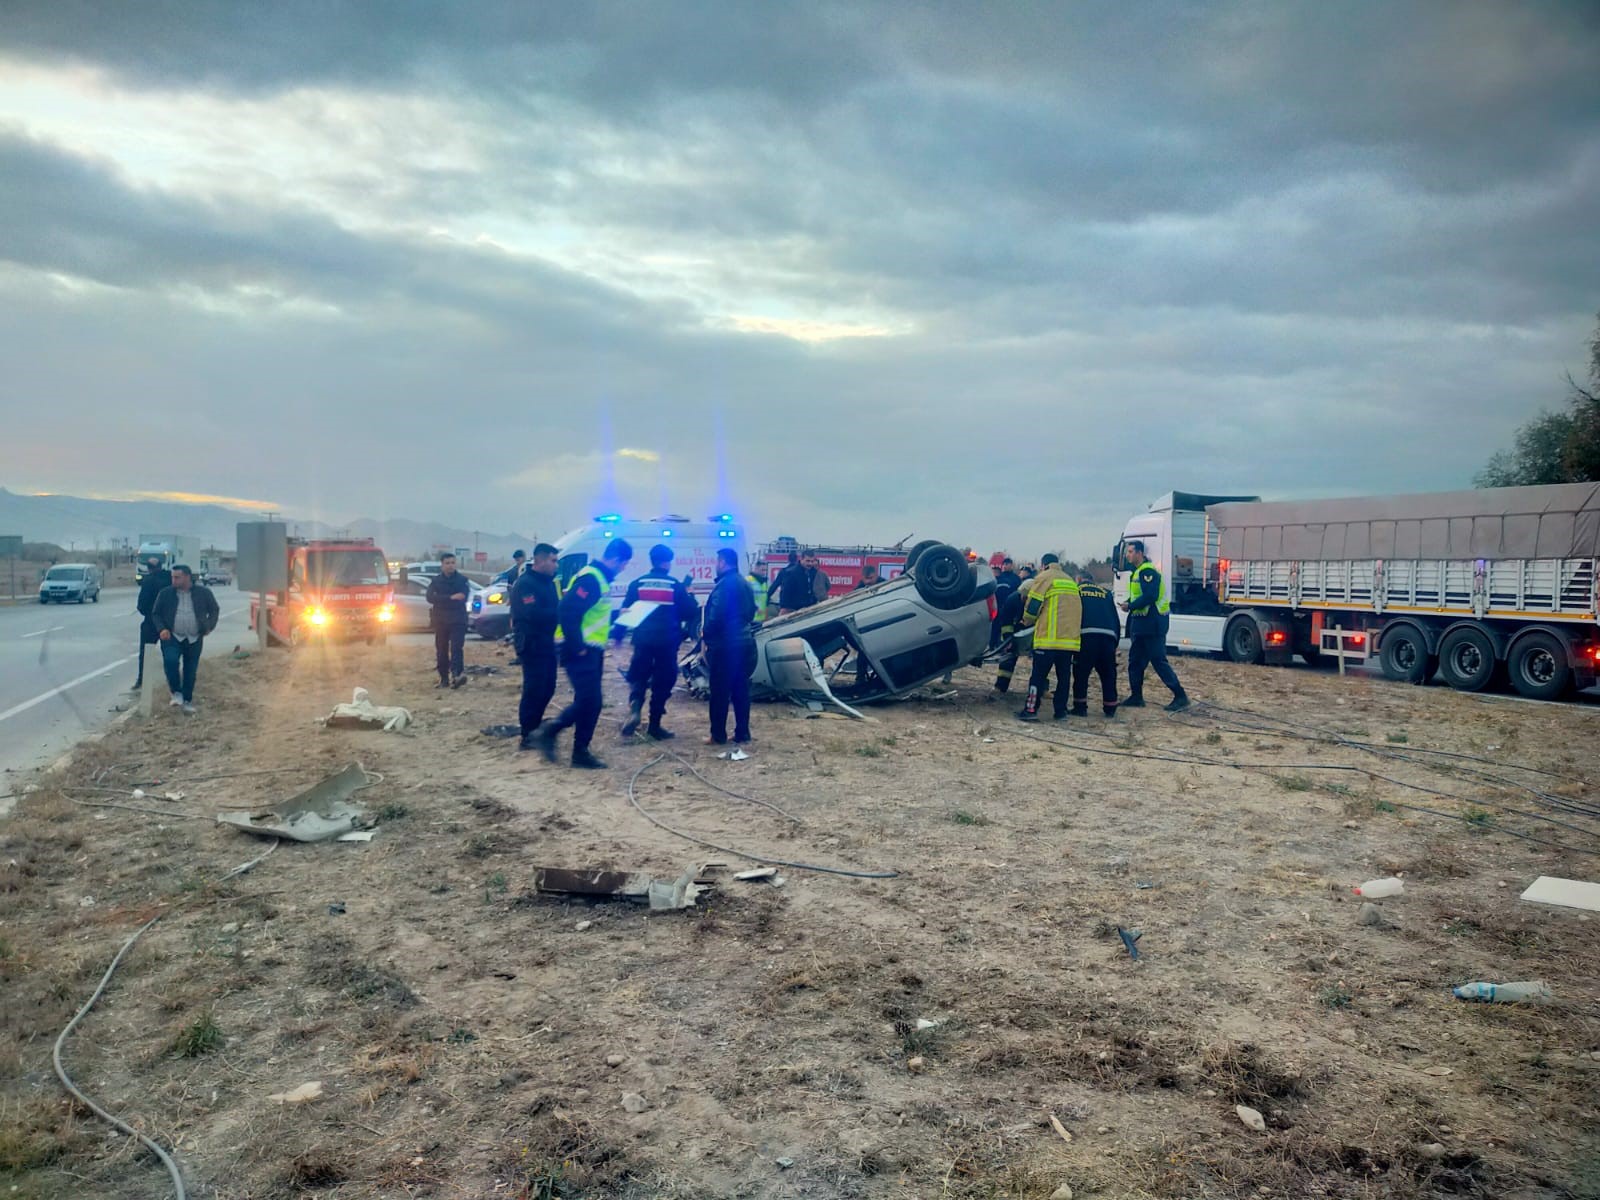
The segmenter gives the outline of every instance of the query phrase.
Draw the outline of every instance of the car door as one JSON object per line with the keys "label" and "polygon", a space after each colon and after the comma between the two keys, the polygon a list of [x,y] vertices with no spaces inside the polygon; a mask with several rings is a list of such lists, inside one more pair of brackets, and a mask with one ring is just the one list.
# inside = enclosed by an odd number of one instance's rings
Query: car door
{"label": "car door", "polygon": [[395,606],[395,633],[427,632],[430,627],[430,609],[425,597],[430,577],[410,575],[395,580],[393,584],[393,602]]}

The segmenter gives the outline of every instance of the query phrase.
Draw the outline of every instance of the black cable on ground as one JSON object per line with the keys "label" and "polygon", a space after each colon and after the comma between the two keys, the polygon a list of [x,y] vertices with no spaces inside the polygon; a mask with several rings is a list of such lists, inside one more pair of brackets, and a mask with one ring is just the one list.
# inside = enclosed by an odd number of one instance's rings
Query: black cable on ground
{"label": "black cable on ground", "polygon": [[863,879],[887,879],[899,877],[898,871],[875,872],[854,870],[799,862],[758,855],[737,848],[720,845],[677,829],[654,817],[641,806],[636,795],[636,782],[645,771],[668,758],[668,754],[663,752],[638,767],[629,778],[626,789],[626,797],[638,813],[653,825],[674,836],[716,851],[729,854],[762,864]]}
{"label": "black cable on ground", "polygon": [[[77,1087],[66,1071],[62,1059],[62,1051],[67,1039],[104,993],[119,965],[143,934],[169,914],[165,912],[157,915],[138,929],[123,945],[111,962],[93,993],[58,1036],[54,1044],[52,1056],[55,1073],[70,1095],[100,1118],[127,1135],[135,1138],[155,1154],[168,1172],[174,1185],[176,1200],[187,1200],[187,1193],[181,1172],[173,1158],[157,1143],[94,1102]],[[247,872],[262,861],[278,847],[279,840],[275,839],[261,855],[232,869],[214,882],[220,883]]]}
{"label": "black cable on ground", "polygon": [[[1066,749],[1119,757],[1194,766],[1206,766],[1234,770],[1251,770],[1267,772],[1302,770],[1337,771],[1359,774],[1371,779],[1461,803],[1477,803],[1454,794],[1397,779],[1360,767],[1342,764],[1280,763],[1241,763],[1196,756],[1187,756],[1108,749],[1055,740],[1024,729],[1011,728],[1002,730],[1013,735]],[[1569,853],[1600,856],[1600,850],[1587,850],[1567,846],[1562,843],[1497,825],[1490,832],[1499,832]],[[1444,817],[1456,823],[1464,819],[1458,814],[1453,815],[1399,801],[1387,801],[1397,807]]]}
{"label": "black cable on ground", "polygon": [[796,824],[805,824],[802,819],[767,801],[731,790],[709,779],[689,760],[674,750],[666,750],[666,755],[674,759],[689,771],[706,786],[731,797],[753,803],[766,808]]}

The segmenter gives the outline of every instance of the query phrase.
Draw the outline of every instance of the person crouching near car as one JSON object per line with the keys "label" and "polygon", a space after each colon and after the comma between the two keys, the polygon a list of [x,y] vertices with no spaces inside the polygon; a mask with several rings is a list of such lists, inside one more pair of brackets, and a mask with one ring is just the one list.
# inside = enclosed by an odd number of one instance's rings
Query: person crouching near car
{"label": "person crouching near car", "polygon": [[215,629],[220,615],[218,604],[209,588],[196,584],[191,567],[179,564],[171,568],[172,583],[156,597],[151,614],[160,644],[165,674],[172,694],[171,705],[182,708],[186,714],[195,715],[194,693],[199,660],[201,656],[204,637]]}

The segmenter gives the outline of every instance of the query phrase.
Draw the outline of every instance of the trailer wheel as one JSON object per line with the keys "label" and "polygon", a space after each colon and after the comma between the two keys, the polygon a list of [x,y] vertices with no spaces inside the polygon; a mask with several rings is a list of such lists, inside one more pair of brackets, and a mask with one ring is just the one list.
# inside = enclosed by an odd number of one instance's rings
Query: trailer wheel
{"label": "trailer wheel", "polygon": [[953,546],[937,543],[921,552],[917,561],[917,568],[913,574],[914,584],[921,598],[933,607],[947,611],[961,608],[971,601],[976,590],[976,577],[964,554]]}
{"label": "trailer wheel", "polygon": [[1224,636],[1224,647],[1229,659],[1237,663],[1261,663],[1263,656],[1263,647],[1259,629],[1254,619],[1246,614],[1234,618],[1226,628]]}
{"label": "trailer wheel", "polygon": [[1432,673],[1426,642],[1421,632],[1410,626],[1401,626],[1382,634],[1380,665],[1385,677],[1391,680],[1417,684],[1424,684]]}
{"label": "trailer wheel", "polygon": [[905,572],[910,572],[923,553],[932,548],[943,544],[935,539],[928,539],[916,543],[909,552],[904,568]]}
{"label": "trailer wheel", "polygon": [[1530,699],[1553,700],[1564,694],[1571,681],[1571,671],[1566,648],[1551,634],[1536,632],[1519,641],[1512,651],[1507,664],[1511,683],[1518,694]]}
{"label": "trailer wheel", "polygon": [[1496,658],[1493,646],[1487,635],[1480,630],[1472,628],[1463,628],[1448,634],[1440,647],[1441,668],[1446,682],[1454,689],[1469,692],[1480,692],[1489,686],[1495,674]]}

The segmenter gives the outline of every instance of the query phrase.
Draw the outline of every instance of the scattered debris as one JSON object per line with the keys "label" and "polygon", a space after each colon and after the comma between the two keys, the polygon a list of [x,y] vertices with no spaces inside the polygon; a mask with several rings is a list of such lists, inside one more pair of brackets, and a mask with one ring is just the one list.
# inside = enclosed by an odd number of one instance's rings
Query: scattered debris
{"label": "scattered debris", "polygon": [[1421,1068],[1421,1073],[1434,1077],[1446,1077],[1453,1074],[1453,1068],[1435,1065]]}
{"label": "scattered debris", "polygon": [[216,821],[251,833],[303,842],[324,841],[352,831],[366,810],[349,799],[354,793],[373,784],[377,780],[359,763],[353,763],[279,806],[254,813],[220,813]]}
{"label": "scattered debris", "polygon": [[1352,889],[1352,893],[1369,900],[1398,896],[1403,894],[1403,882],[1400,878],[1391,876],[1379,879],[1370,880]]}
{"label": "scattered debris", "polygon": [[1596,912],[1600,912],[1600,883],[1572,880],[1542,875],[1520,895],[1523,900]]}
{"label": "scattered debris", "polygon": [[718,754],[718,759],[738,762],[746,760],[752,756],[741,750],[736,749]]}
{"label": "scattered debris", "polygon": [[1073,1143],[1073,1137],[1056,1115],[1052,1113],[1049,1116],[1050,1124],[1063,1141],[1069,1144]]}
{"label": "scattered debris", "polygon": [[907,1063],[907,1067],[908,1071],[914,1074],[922,1071],[925,1065],[925,1060],[923,1056],[918,1055],[910,1058]]}
{"label": "scattered debris", "polygon": [[1151,890],[1157,888],[1159,884],[1153,881],[1140,881],[1135,884],[1136,890]]}
{"label": "scattered debris", "polygon": [[1549,1003],[1553,997],[1548,983],[1541,980],[1497,984],[1479,981],[1470,982],[1454,988],[1452,992],[1457,999],[1498,1003]]}
{"label": "scattered debris", "polygon": [[924,1018],[918,1018],[915,1024],[915,1029],[919,1032],[924,1032],[938,1028],[941,1022]]}
{"label": "scattered debris", "polygon": [[768,866],[736,873],[733,877],[736,881],[753,882],[761,882],[773,880],[777,877],[778,872],[777,868]]}
{"label": "scattered debris", "polygon": [[575,932],[584,932],[592,926],[593,922],[589,920],[583,920],[576,923],[575,928]]}
{"label": "scattered debris", "polygon": [[1358,924],[1363,926],[1378,927],[1384,927],[1387,923],[1378,905],[1371,902],[1363,902],[1358,913]]}
{"label": "scattered debris", "polygon": [[269,1095],[267,1100],[280,1104],[302,1104],[321,1098],[323,1091],[323,1084],[319,1081],[311,1081],[303,1084],[289,1091]]}
{"label": "scattered debris", "polygon": [[469,664],[464,667],[464,674],[471,676],[488,676],[500,673],[500,668],[492,665]]}
{"label": "scattered debris", "polygon": [[354,831],[340,835],[336,840],[342,842],[366,843],[372,840],[375,835],[375,831],[371,830]]}
{"label": "scattered debris", "polygon": [[1062,1184],[1051,1193],[1049,1200],[1073,1200],[1074,1194],[1073,1189],[1068,1185]]}
{"label": "scattered debris", "polygon": [[1445,1147],[1440,1143],[1426,1143],[1419,1147],[1419,1153],[1422,1157],[1433,1160],[1442,1159],[1445,1155]]}
{"label": "scattered debris", "polygon": [[373,704],[366,689],[359,686],[354,689],[352,702],[337,704],[328,718],[322,722],[327,728],[346,728],[394,732],[402,730],[411,724],[413,718],[409,710],[396,706],[380,706]]}
{"label": "scattered debris", "polygon": [[345,915],[347,911],[345,903],[341,902],[336,902],[328,904],[328,911],[329,915]]}
{"label": "scattered debris", "polygon": [[607,1056],[606,1060],[607,1066],[614,1069],[622,1065],[626,1060],[625,1055],[618,1053],[612,1053]]}
{"label": "scattered debris", "polygon": [[705,878],[706,866],[688,868],[674,880],[657,879],[649,875],[600,869],[576,870],[561,868],[535,868],[534,885],[536,893],[602,900],[623,900],[647,905],[654,911],[692,908],[701,895],[715,887],[716,880]]}
{"label": "scattered debris", "polygon": [[1251,1107],[1243,1105],[1235,1105],[1235,1111],[1238,1119],[1247,1127],[1258,1132],[1265,1132],[1267,1127],[1263,1115],[1257,1110]]}
{"label": "scattered debris", "polygon": [[520,736],[521,730],[519,726],[511,724],[498,724],[485,727],[479,731],[486,737],[504,739]]}
{"label": "scattered debris", "polygon": [[642,1094],[635,1092],[623,1093],[621,1102],[624,1109],[631,1114],[641,1114],[649,1108],[649,1102]]}
{"label": "scattered debris", "polygon": [[789,1170],[794,1164],[794,1160],[789,1157],[780,1157],[775,1160],[775,1165],[781,1170]]}
{"label": "scattered debris", "polygon": [[1116,930],[1130,957],[1133,961],[1139,961],[1140,953],[1137,947],[1137,943],[1142,936],[1142,930],[1129,930],[1119,925]]}

